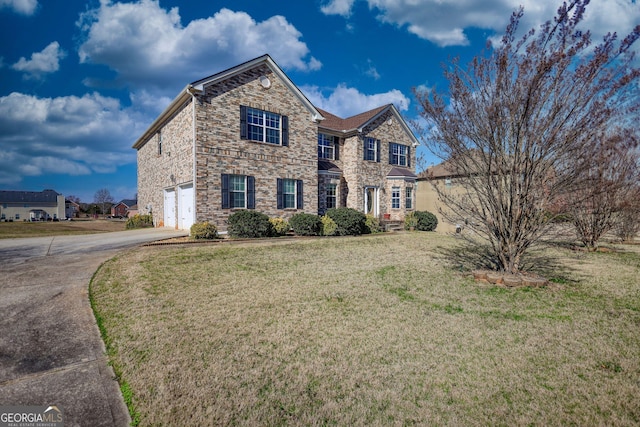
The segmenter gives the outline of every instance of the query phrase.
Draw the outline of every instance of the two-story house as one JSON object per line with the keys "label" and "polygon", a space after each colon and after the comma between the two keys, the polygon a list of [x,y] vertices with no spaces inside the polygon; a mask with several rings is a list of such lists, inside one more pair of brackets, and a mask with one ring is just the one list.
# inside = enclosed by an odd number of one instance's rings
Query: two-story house
{"label": "two-story house", "polygon": [[388,105],[345,119],[316,108],[268,55],[260,57],[187,85],[135,143],[138,158],[138,205],[140,213],[152,212],[155,225],[187,230],[194,222],[210,221],[224,231],[228,216],[238,209],[254,209],[273,217],[289,218],[297,212],[321,214],[331,207],[349,207],[389,220],[402,220],[407,211],[414,209],[416,177],[413,172],[417,140],[395,107]]}

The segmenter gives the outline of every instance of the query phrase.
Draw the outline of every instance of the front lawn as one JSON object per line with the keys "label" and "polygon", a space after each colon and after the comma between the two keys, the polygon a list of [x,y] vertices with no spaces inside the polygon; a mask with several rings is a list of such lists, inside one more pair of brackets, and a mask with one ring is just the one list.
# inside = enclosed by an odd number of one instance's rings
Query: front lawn
{"label": "front lawn", "polygon": [[475,256],[460,247],[461,241],[432,233],[406,233],[356,237],[212,244],[207,246],[146,247],[133,250],[104,264],[91,283],[91,298],[115,368],[139,425],[639,425],[640,419],[640,254],[637,247],[620,247],[625,251],[589,254],[551,246],[532,254],[530,261],[553,282],[550,287],[510,289],[473,281],[470,274]]}

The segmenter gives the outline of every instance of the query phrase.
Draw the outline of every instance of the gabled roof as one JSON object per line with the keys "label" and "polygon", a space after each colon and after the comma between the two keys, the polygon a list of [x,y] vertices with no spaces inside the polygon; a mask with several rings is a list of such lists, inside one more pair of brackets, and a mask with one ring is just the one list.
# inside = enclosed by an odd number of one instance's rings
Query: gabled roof
{"label": "gabled roof", "polygon": [[325,118],[319,125],[320,129],[337,132],[349,136],[362,131],[362,129],[389,111],[396,117],[398,121],[412,140],[414,146],[419,145],[419,142],[398,111],[393,104],[387,104],[359,114],[344,119],[334,115],[322,109],[318,109]]}
{"label": "gabled roof", "polygon": [[280,78],[287,88],[298,98],[311,114],[312,120],[319,121],[325,119],[318,110],[289,78],[268,54],[264,55],[205,78],[198,80],[187,85],[138,139],[134,144],[133,148],[138,149],[142,147],[150,137],[156,133],[164,124],[168,120],[191,98],[199,94],[202,94],[207,87],[238,75],[254,68],[265,65],[276,75]]}
{"label": "gabled roof", "polygon": [[115,205],[114,206],[121,204],[125,205],[128,209],[129,208],[137,204],[137,200],[135,199],[124,199]]}
{"label": "gabled roof", "polygon": [[60,194],[55,191],[50,189],[47,189],[41,192],[21,191],[12,191],[0,190],[0,203],[57,203],[57,198]]}

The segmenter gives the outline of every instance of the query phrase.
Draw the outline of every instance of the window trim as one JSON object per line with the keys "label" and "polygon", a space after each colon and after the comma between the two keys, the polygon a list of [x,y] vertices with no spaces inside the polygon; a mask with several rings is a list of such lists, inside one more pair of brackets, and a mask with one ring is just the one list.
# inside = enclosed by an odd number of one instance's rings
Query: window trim
{"label": "window trim", "polygon": [[[277,195],[276,208],[280,210],[299,210],[303,209],[304,204],[303,181],[304,180],[300,180],[288,178],[277,178],[276,184],[277,188]],[[286,181],[295,182],[294,207],[286,207],[286,195],[292,193],[285,193]]]}
{"label": "window trim", "polygon": [[[338,137],[321,132],[318,132],[318,159],[335,160],[339,160]],[[331,150],[331,156],[326,156],[325,154],[328,148]],[[325,141],[329,144],[322,144],[321,141]]]}
{"label": "window trim", "polygon": [[[366,161],[380,162],[380,147],[381,143],[380,140],[372,137],[365,137],[364,140],[364,148],[363,146],[364,152],[363,159]],[[373,147],[372,149],[370,143],[373,143]]]}
{"label": "window trim", "polygon": [[[389,142],[389,164],[404,167],[410,167],[410,157],[411,151],[409,146],[392,142]],[[400,151],[404,149],[405,153],[403,155]],[[404,158],[404,165],[400,160]]]}
{"label": "window trim", "polygon": [[[221,190],[222,196],[221,205],[222,209],[255,209],[255,178],[252,176],[237,174],[221,174]],[[234,193],[230,187],[230,177],[244,177],[244,207],[232,206],[232,199],[231,195]]]}
{"label": "window trim", "polygon": [[[289,125],[288,116],[262,109],[240,105],[240,137],[242,140],[246,140],[254,142],[268,144],[274,146],[289,146]],[[258,125],[258,124],[249,123],[249,115],[250,111],[261,112],[262,124]],[[262,128],[262,139],[260,140],[251,138],[251,126]],[[269,129],[278,129],[278,142],[269,142],[267,139]],[[277,128],[268,126],[268,115],[278,116],[279,127]]]}
{"label": "window trim", "polygon": [[413,209],[413,187],[405,187],[405,209]]}
{"label": "window trim", "polygon": [[391,194],[391,208],[394,209],[400,209],[401,207],[401,192],[400,187],[392,187]]}

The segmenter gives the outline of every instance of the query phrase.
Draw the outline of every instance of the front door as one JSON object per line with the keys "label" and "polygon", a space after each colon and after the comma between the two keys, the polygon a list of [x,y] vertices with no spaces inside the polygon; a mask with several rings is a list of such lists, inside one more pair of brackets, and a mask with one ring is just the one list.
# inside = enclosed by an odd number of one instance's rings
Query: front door
{"label": "front door", "polygon": [[182,230],[189,230],[194,221],[194,190],[192,184],[182,186],[178,187],[178,228]]}
{"label": "front door", "polygon": [[376,187],[365,187],[364,202],[364,213],[368,215],[373,215],[371,216],[377,217],[379,213],[378,210],[378,195],[379,189]]}

